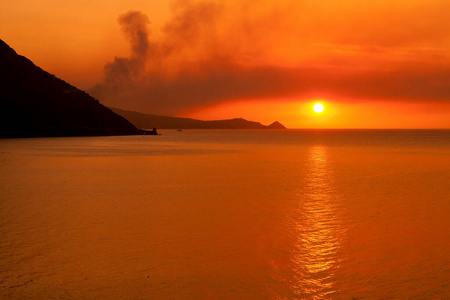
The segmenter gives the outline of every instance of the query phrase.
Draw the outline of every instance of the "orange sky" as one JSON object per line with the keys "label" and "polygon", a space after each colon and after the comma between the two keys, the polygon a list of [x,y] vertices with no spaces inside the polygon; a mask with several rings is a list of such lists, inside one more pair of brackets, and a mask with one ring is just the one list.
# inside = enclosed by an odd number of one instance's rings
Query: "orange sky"
{"label": "orange sky", "polygon": [[[446,0],[416,1],[412,0],[388,1],[333,0],[321,1],[284,0],[280,1],[222,1],[160,0],[102,1],[82,0],[74,2],[51,0],[0,1],[0,37],[20,54],[30,58],[35,64],[99,98],[105,105],[151,113],[211,119],[242,117],[267,124],[277,120],[291,128],[450,128],[450,2]],[[325,111],[321,115],[313,113],[312,106],[317,100],[325,103]]]}

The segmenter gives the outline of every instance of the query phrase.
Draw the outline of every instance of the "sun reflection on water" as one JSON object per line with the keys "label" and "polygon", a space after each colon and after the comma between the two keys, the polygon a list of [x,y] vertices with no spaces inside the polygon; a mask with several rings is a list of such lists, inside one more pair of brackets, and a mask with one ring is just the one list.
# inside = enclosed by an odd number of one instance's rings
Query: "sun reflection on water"
{"label": "sun reflection on water", "polygon": [[310,148],[306,168],[306,185],[302,187],[298,193],[299,206],[298,217],[294,218],[297,240],[291,260],[296,272],[296,282],[292,282],[292,289],[296,295],[316,299],[335,293],[335,272],[339,266],[340,260],[338,252],[341,246],[341,241],[345,231],[340,218],[340,198],[334,187],[332,169],[327,154],[327,148],[322,146],[315,146]]}

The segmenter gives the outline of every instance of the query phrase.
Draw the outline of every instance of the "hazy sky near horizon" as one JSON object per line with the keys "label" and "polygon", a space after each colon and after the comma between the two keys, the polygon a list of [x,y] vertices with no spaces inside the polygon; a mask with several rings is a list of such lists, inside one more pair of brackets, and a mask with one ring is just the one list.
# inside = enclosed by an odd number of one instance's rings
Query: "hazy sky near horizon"
{"label": "hazy sky near horizon", "polygon": [[[267,123],[277,120],[290,127],[417,128],[450,128],[450,2],[446,0],[419,1],[415,0],[385,1],[334,0],[226,1],[157,0],[105,1],[82,0],[75,2],[51,0],[18,0],[0,2],[0,37],[20,54],[30,58],[35,64],[99,98],[106,105],[149,113],[194,117],[208,119],[243,117]],[[325,112],[319,115],[312,112],[312,105],[318,101],[325,103]]]}

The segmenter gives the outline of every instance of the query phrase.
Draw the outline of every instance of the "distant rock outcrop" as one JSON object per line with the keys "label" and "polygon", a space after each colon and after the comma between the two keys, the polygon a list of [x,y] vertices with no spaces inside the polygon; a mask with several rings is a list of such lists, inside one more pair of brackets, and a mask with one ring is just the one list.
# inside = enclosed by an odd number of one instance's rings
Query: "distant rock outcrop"
{"label": "distant rock outcrop", "polygon": [[286,127],[277,121],[274,122],[267,127],[270,129],[286,129]]}
{"label": "distant rock outcrop", "polygon": [[91,96],[38,67],[25,57],[19,55],[4,42],[0,39],[0,137],[30,137],[53,136],[76,136],[141,134],[144,132],[138,129],[123,117],[114,113]]}
{"label": "distant rock outcrop", "polygon": [[240,118],[225,120],[205,121],[188,118],[183,118],[146,114],[114,108],[111,108],[112,111],[124,117],[136,126],[140,128],[155,128],[153,127],[164,129],[287,129],[283,125],[278,122],[275,122],[268,126],[263,125],[258,122],[248,121],[244,119]]}

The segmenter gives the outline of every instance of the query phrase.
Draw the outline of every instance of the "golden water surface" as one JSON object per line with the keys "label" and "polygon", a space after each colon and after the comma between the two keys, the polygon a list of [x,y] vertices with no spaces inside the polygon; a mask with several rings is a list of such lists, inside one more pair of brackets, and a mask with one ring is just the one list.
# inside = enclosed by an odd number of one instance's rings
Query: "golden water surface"
{"label": "golden water surface", "polygon": [[179,132],[167,130],[160,136],[146,136],[0,140],[0,298],[15,299],[348,299],[356,298],[373,299],[442,299],[450,297],[450,135],[447,131],[250,131],[209,131],[195,130]]}

